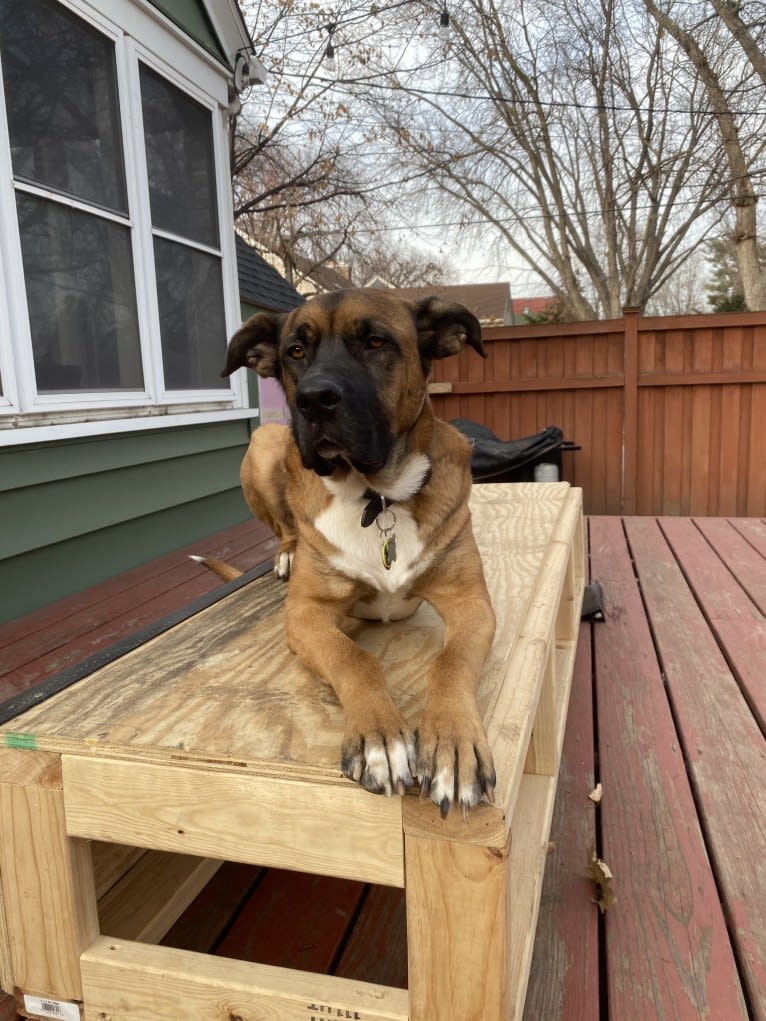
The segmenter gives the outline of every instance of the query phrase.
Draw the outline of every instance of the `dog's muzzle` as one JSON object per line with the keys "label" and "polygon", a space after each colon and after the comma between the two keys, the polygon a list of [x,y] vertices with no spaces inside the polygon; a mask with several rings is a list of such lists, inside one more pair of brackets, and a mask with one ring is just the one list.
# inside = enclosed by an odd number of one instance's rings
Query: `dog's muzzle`
{"label": "dog's muzzle", "polygon": [[293,429],[304,467],[323,475],[330,475],[337,465],[346,462],[365,475],[381,470],[388,458],[393,444],[392,430],[381,409],[373,382],[361,366],[349,360],[343,360],[334,372],[326,365],[312,367],[299,382],[295,393],[293,411]]}
{"label": "dog's muzzle", "polygon": [[300,414],[311,423],[316,423],[332,419],[343,399],[343,392],[341,386],[333,379],[326,375],[318,375],[301,382],[296,392],[296,407]]}

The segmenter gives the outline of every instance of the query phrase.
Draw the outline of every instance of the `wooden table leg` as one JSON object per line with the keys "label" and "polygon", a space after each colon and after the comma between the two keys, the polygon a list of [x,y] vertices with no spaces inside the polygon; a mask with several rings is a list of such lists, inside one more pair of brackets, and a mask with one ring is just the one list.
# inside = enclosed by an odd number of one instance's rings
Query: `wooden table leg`
{"label": "wooden table leg", "polygon": [[410,1021],[505,1021],[507,1006],[507,978],[509,941],[510,893],[509,845],[502,849],[406,835],[405,854],[409,973]]}
{"label": "wooden table leg", "polygon": [[26,751],[17,753],[14,772],[4,769],[0,792],[0,867],[3,901],[9,936],[10,961],[16,993],[20,1000],[24,994],[64,1001],[82,1001],[80,955],[98,934],[98,915],[89,842],[70,838],[66,835],[59,757]]}

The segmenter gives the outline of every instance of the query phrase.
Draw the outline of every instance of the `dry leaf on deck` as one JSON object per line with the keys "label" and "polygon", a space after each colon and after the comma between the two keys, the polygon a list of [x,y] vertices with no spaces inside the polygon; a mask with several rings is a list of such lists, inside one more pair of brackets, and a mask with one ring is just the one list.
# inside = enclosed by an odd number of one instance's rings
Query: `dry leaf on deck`
{"label": "dry leaf on deck", "polygon": [[595,849],[591,849],[588,867],[588,875],[597,884],[601,897],[596,901],[602,913],[615,903],[617,899],[612,886],[613,876],[607,864],[596,855]]}
{"label": "dry leaf on deck", "polygon": [[602,801],[603,791],[602,784],[599,782],[591,792],[590,791],[589,797],[594,803],[598,804]]}

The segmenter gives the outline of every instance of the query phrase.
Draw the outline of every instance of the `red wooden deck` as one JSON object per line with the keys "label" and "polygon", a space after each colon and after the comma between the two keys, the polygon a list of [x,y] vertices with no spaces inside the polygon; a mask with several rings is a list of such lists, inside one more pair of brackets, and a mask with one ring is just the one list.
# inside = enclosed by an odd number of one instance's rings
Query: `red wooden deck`
{"label": "red wooden deck", "polygon": [[[588,522],[591,576],[604,586],[606,621],[582,626],[526,1013],[527,1021],[647,1021],[651,1019],[766,1020],[766,523],[757,519],[591,518]],[[406,986],[406,940],[402,891],[227,863],[164,939],[176,946]],[[273,553],[274,540],[254,522],[166,557],[0,629],[0,702],[53,675],[212,590],[218,581],[185,557],[186,552],[207,552],[249,569]],[[611,868],[616,902],[601,915],[597,889],[586,870],[593,848]],[[0,1021],[15,1018],[11,1000],[0,1001]],[[600,781],[604,796],[598,806],[587,795]]]}

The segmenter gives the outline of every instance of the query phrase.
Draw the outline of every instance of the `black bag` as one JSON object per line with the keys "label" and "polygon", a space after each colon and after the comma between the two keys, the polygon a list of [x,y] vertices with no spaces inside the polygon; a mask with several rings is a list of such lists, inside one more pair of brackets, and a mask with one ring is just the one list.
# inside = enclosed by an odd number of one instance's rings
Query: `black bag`
{"label": "black bag", "polygon": [[450,423],[472,442],[471,470],[474,481],[527,481],[533,478],[534,468],[537,464],[549,462],[557,465],[561,477],[561,451],[566,450],[580,449],[568,441],[564,441],[561,429],[550,425],[536,435],[509,441],[502,441],[487,427],[467,419],[457,418]]}

